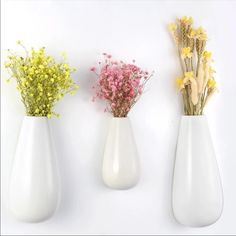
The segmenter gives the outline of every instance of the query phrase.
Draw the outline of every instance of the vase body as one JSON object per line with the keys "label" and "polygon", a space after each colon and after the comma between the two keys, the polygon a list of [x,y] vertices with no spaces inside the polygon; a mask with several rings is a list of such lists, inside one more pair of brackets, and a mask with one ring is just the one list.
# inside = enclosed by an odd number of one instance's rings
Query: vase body
{"label": "vase body", "polygon": [[140,169],[138,155],[136,146],[129,118],[125,116],[125,118],[111,118],[109,129],[104,152],[103,167],[102,173],[104,182],[108,187],[116,189],[128,189],[136,185],[139,179]]}
{"label": "vase body", "polygon": [[205,116],[182,116],[177,145],[173,180],[172,201],[173,212],[175,217],[178,222],[184,225],[194,227],[203,227],[214,223],[221,215],[223,207],[223,194],[219,171],[212,142],[211,139],[207,121]]}
{"label": "vase body", "polygon": [[48,121],[47,117],[34,117],[26,116],[23,121],[16,150],[15,158],[14,158],[10,182],[9,193],[9,206],[11,211],[17,219],[27,222],[38,222],[46,220],[54,213],[58,205],[60,197],[60,192],[59,173],[56,159],[53,148]]}

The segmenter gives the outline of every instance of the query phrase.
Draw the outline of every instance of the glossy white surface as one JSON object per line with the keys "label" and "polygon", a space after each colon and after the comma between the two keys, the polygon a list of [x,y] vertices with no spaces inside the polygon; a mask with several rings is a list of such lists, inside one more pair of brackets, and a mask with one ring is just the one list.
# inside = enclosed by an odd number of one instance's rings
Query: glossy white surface
{"label": "glossy white surface", "polygon": [[129,118],[111,118],[108,134],[105,147],[104,153],[103,166],[102,171],[104,183],[108,186],[112,188],[119,189],[127,189],[133,187],[138,182],[140,169],[137,150],[134,137]]}
{"label": "glossy white surface", "polygon": [[221,182],[214,149],[211,138],[206,117],[204,116],[182,116],[179,132],[177,146],[173,180],[173,191],[172,200],[174,215],[178,222],[187,226],[200,227],[209,225],[215,222],[221,215],[223,207],[223,194]]}
{"label": "glossy white surface", "polygon": [[17,219],[28,222],[38,222],[43,221],[51,217],[57,207],[60,195],[58,168],[57,167],[57,163],[53,149],[53,145],[51,139],[50,131],[47,118],[43,117],[32,117],[26,116],[23,121],[16,150],[15,159],[14,157],[9,190],[9,206],[12,213]]}

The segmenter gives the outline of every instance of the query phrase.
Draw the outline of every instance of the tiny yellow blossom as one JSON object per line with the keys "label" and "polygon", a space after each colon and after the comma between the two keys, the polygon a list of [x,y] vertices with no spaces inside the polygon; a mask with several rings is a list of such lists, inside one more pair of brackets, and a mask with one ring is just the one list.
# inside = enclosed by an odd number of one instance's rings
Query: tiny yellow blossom
{"label": "tiny yellow blossom", "polygon": [[214,88],[216,85],[216,81],[213,79],[209,79],[207,83],[208,87],[210,88]]}
{"label": "tiny yellow blossom", "polygon": [[63,65],[65,69],[69,69],[69,68],[68,64],[65,64]]}
{"label": "tiny yellow blossom", "polygon": [[182,89],[184,87],[183,78],[181,77],[177,77],[176,80],[176,84],[179,89]]}
{"label": "tiny yellow blossom", "polygon": [[190,17],[186,16],[184,16],[179,19],[180,23],[189,25],[193,23],[193,19],[190,15]]}
{"label": "tiny yellow blossom", "polygon": [[212,53],[208,51],[204,51],[203,54],[203,59],[207,61],[209,61],[211,59],[212,55]]}
{"label": "tiny yellow blossom", "polygon": [[76,91],[72,91],[68,94],[73,95],[77,92]]}
{"label": "tiny yellow blossom", "polygon": [[191,48],[189,47],[185,47],[181,49],[181,56],[183,59],[187,58],[191,58],[192,56]]}
{"label": "tiny yellow blossom", "polygon": [[187,78],[193,78],[194,76],[194,75],[193,71],[188,71],[190,72],[185,72],[184,77]]}
{"label": "tiny yellow blossom", "polygon": [[195,31],[195,35],[197,39],[202,40],[207,40],[207,35],[205,30],[201,27],[197,28]]}
{"label": "tiny yellow blossom", "polygon": [[177,30],[177,25],[176,24],[172,22],[172,23],[169,24],[168,27],[171,32],[173,32]]}
{"label": "tiny yellow blossom", "polygon": [[30,68],[30,72],[29,70],[30,75],[34,75],[34,69]]}
{"label": "tiny yellow blossom", "polygon": [[16,41],[17,44],[21,44],[21,41],[19,40]]}
{"label": "tiny yellow blossom", "polygon": [[191,28],[188,35],[189,38],[195,38],[196,34],[196,31],[192,28]]}
{"label": "tiny yellow blossom", "polygon": [[7,68],[11,66],[11,63],[6,63],[3,65]]}

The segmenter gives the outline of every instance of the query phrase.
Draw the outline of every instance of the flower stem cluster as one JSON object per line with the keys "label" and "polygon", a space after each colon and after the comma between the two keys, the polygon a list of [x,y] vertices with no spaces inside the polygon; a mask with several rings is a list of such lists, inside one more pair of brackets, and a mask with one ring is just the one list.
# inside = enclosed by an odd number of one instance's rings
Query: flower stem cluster
{"label": "flower stem cluster", "polygon": [[212,58],[211,52],[206,51],[205,48],[207,40],[207,35],[202,27],[195,29],[191,26],[193,22],[192,17],[185,16],[177,20],[177,23],[173,23],[169,24],[169,29],[171,33],[176,44],[180,61],[182,71],[182,75],[176,79],[176,83],[182,94],[184,106],[184,111],[185,115],[203,115],[203,110],[209,99],[216,90],[216,83],[214,79],[214,72],[215,72],[211,66]]}

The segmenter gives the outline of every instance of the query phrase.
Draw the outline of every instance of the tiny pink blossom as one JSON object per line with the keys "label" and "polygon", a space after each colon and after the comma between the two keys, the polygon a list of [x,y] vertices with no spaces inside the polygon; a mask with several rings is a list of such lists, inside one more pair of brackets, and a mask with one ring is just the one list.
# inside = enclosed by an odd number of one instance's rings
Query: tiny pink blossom
{"label": "tiny pink blossom", "polygon": [[142,88],[139,88],[138,91],[139,94],[143,93],[142,92]]}
{"label": "tiny pink blossom", "polygon": [[96,66],[95,68],[94,66],[90,68],[90,71],[95,72],[96,70]]}

